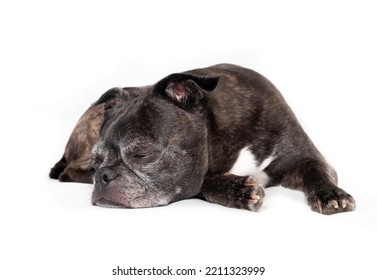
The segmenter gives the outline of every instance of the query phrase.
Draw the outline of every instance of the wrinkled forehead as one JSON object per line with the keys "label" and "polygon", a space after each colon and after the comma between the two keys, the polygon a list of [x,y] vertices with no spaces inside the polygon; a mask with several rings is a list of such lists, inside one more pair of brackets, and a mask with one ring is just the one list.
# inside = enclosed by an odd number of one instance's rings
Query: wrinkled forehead
{"label": "wrinkled forehead", "polygon": [[158,142],[161,137],[170,126],[169,108],[157,101],[146,98],[142,100],[126,103],[118,107],[112,109],[105,113],[105,120],[100,132],[100,140],[103,142],[111,142],[115,143],[124,142],[137,142],[141,139],[148,139],[144,141],[154,142]]}

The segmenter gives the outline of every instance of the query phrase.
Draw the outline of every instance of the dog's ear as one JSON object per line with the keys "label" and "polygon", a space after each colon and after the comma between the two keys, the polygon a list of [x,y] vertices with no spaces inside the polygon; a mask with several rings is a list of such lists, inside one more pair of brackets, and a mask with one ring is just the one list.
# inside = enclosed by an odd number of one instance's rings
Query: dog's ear
{"label": "dog's ear", "polygon": [[118,106],[122,104],[128,99],[134,97],[133,95],[133,91],[127,90],[127,88],[122,88],[116,87],[109,90],[102,95],[93,105],[105,104],[104,105],[104,109],[107,110]]}
{"label": "dog's ear", "polygon": [[182,108],[187,109],[193,108],[199,104],[204,97],[206,92],[213,91],[216,87],[219,81],[219,77],[206,77],[187,74],[172,74],[162,80],[156,84],[155,89],[162,95],[167,97],[175,103]]}

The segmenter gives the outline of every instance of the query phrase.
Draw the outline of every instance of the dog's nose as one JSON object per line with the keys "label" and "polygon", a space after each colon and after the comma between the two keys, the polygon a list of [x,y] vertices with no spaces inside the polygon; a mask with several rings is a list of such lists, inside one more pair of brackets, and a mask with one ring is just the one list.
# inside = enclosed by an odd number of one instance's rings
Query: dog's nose
{"label": "dog's nose", "polygon": [[114,169],[108,167],[104,167],[96,171],[96,176],[95,174],[96,179],[96,183],[98,183],[102,189],[103,186],[104,187],[105,187],[119,175],[113,170]]}

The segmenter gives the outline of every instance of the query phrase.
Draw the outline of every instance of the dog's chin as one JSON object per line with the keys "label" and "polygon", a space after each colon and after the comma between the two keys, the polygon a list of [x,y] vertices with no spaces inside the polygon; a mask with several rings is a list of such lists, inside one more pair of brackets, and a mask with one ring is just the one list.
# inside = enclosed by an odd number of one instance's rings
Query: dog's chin
{"label": "dog's chin", "polygon": [[105,198],[102,198],[98,200],[94,202],[93,201],[93,205],[106,208],[127,208],[127,207],[123,205],[112,201]]}
{"label": "dog's chin", "polygon": [[107,208],[146,208],[163,206],[168,204],[172,201],[166,198],[157,199],[153,197],[154,198],[143,197],[139,197],[131,199],[124,199],[120,201],[116,199],[109,199],[107,196],[95,195],[92,198],[92,205]]}

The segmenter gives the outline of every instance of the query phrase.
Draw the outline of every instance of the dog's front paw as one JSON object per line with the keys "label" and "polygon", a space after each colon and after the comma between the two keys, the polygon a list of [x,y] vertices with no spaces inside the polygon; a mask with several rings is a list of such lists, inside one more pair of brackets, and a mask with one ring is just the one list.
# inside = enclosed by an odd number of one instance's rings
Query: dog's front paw
{"label": "dog's front paw", "polygon": [[247,189],[249,192],[247,204],[249,210],[253,211],[257,211],[262,206],[264,197],[265,195],[263,188],[252,176],[248,176],[246,180],[244,184],[244,185]]}
{"label": "dog's front paw", "polygon": [[347,193],[343,190],[337,187],[329,187],[331,188],[321,189],[315,190],[314,192],[309,194],[307,198],[310,205],[313,210],[322,214],[328,215],[338,213],[351,211],[355,210],[356,206],[355,201],[352,196]]}
{"label": "dog's front paw", "polygon": [[239,176],[227,173],[228,174],[220,175],[207,176],[204,181],[202,188],[202,193],[205,199],[210,202],[220,204],[224,206],[229,207],[254,211],[258,211],[262,205],[265,194],[262,186],[251,176]]}
{"label": "dog's front paw", "polygon": [[231,174],[225,174],[223,185],[226,187],[227,193],[227,204],[226,206],[254,211],[258,211],[262,205],[265,194],[262,186],[257,182],[253,176],[239,176]]}

